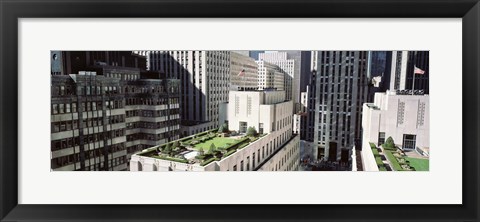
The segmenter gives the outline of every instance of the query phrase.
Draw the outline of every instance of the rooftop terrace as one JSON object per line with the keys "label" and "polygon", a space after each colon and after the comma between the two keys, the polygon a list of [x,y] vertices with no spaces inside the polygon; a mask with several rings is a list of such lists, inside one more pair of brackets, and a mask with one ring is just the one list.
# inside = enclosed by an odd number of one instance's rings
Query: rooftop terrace
{"label": "rooftop terrace", "polygon": [[217,161],[227,157],[239,150],[247,146],[251,143],[266,135],[267,134],[257,135],[238,134],[234,132],[221,132],[217,129],[214,129],[176,140],[171,142],[146,149],[136,155],[184,163],[197,164],[204,166],[214,161]]}

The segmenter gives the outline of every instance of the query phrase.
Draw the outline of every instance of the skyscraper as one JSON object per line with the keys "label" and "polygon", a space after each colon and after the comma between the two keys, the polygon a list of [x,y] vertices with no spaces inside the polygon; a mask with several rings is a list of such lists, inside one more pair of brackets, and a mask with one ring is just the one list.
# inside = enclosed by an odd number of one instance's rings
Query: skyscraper
{"label": "skyscraper", "polygon": [[342,149],[350,150],[355,146],[361,146],[360,142],[361,138],[361,113],[362,105],[367,99],[368,82],[367,73],[367,51],[313,51],[311,61],[312,72],[309,89],[306,128],[307,131],[305,136],[306,140],[312,142],[314,147],[316,147],[313,151],[314,157],[323,158],[327,160],[336,161]]}
{"label": "skyscraper", "polygon": [[230,90],[253,90],[258,88],[257,84],[258,80],[258,76],[257,69],[258,71],[258,66],[255,60],[247,55],[234,52],[230,52]]}
{"label": "skyscraper", "polygon": [[274,89],[282,91],[284,90],[285,78],[285,73],[276,65],[263,61],[256,61],[258,65],[258,89],[262,90],[267,89]]}
{"label": "skyscraper", "polygon": [[300,93],[297,89],[299,84],[295,84],[299,78],[299,70],[295,66],[295,60],[288,58],[287,52],[267,51],[267,52],[259,54],[259,60],[267,61],[268,62],[277,65],[280,69],[286,73],[285,78],[285,84],[286,100],[292,100],[295,105],[300,97]]}
{"label": "skyscraper", "polygon": [[169,76],[180,79],[181,83],[181,93],[180,102],[183,136],[216,128],[219,126],[219,104],[228,101],[228,95],[231,72],[230,69],[230,57],[231,53],[228,51],[153,51],[149,53],[150,70],[166,72]]}
{"label": "skyscraper", "polygon": [[[147,147],[167,142],[178,138],[179,122],[178,79],[167,79],[164,73],[148,73],[139,67],[144,67],[145,58],[128,52],[66,52],[52,51],[51,80],[51,169],[55,171],[74,170],[127,170],[130,155]],[[121,55],[116,59],[110,58],[113,55]]]}
{"label": "skyscraper", "polygon": [[[387,89],[392,90],[411,90],[414,86],[416,90],[423,90],[423,93],[429,94],[429,51],[393,51],[387,53],[386,69],[383,82],[383,86],[382,90],[384,93]],[[422,69],[425,73],[421,75],[415,75],[415,78],[413,73],[415,67]],[[415,84],[413,84],[414,78],[415,80]]]}

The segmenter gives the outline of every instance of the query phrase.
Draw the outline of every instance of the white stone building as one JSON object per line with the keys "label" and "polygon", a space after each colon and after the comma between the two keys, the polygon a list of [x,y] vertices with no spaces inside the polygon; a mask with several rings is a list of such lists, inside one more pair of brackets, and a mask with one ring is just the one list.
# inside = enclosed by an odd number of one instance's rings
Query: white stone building
{"label": "white stone building", "polygon": [[374,103],[365,103],[363,106],[363,117],[362,121],[363,135],[363,140],[362,158],[365,171],[378,170],[369,143],[374,143],[377,147],[383,144],[388,137],[392,137],[395,143],[399,148],[407,150],[429,150],[429,124],[429,116],[430,112],[429,107],[429,95],[414,95],[406,94],[400,95],[394,91],[388,91],[385,93],[376,93]]}
{"label": "white stone building", "polygon": [[297,84],[293,84],[296,82],[299,82],[299,69],[295,68],[295,59],[289,59],[287,52],[267,51],[267,52],[259,54],[259,60],[262,61],[262,60],[276,65],[285,73],[286,73],[285,78],[285,84],[286,100],[292,100],[294,104],[298,103],[298,100],[300,92],[296,89],[298,88]]}
{"label": "white stone building", "polygon": [[[230,69],[231,73],[230,78],[230,89],[235,90],[241,90],[239,89],[252,90],[257,89],[258,73],[257,74],[258,66],[254,59],[246,55],[235,52],[231,52],[230,59]],[[242,72],[243,70],[243,75],[238,75]]]}
{"label": "white stone building", "polygon": [[278,66],[268,62],[262,61],[255,61],[258,65],[258,88],[259,90],[270,89],[275,89],[281,91],[285,90],[285,73]]}
{"label": "white stone building", "polygon": [[230,101],[223,109],[226,116],[225,121],[228,121],[230,131],[240,132],[240,136],[247,131],[248,127],[254,127],[261,136],[256,140],[252,142],[228,156],[212,162],[203,166],[197,163],[191,162],[191,154],[185,154],[185,159],[189,159],[188,163],[155,158],[148,155],[155,153],[155,147],[146,150],[142,153],[133,155],[130,164],[130,171],[251,171],[255,170],[274,171],[281,171],[285,170],[292,171],[298,170],[300,153],[299,136],[292,133],[293,120],[292,113],[293,105],[292,101],[285,101],[285,92],[281,91],[231,91],[229,95]]}
{"label": "white stone building", "polygon": [[165,72],[169,77],[178,78],[181,82],[181,91],[180,104],[183,135],[190,135],[192,132],[197,133],[218,127],[219,117],[219,104],[228,101],[228,95],[231,72],[230,68],[231,64],[230,56],[232,52],[226,51],[151,51],[146,54],[150,70]]}
{"label": "white stone building", "polygon": [[407,68],[409,53],[409,51],[392,51],[391,68],[390,80],[389,85],[389,89],[406,89]]}

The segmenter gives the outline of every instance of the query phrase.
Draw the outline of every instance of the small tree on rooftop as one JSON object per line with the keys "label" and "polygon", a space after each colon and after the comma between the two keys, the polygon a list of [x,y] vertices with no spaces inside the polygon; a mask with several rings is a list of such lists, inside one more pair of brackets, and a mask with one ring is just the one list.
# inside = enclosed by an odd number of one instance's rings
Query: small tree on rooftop
{"label": "small tree on rooftop", "polygon": [[215,150],[216,150],[216,146],[212,143],[208,151],[208,154],[214,154]]}
{"label": "small tree on rooftop", "polygon": [[175,141],[172,146],[172,148],[176,148],[180,146],[180,145],[179,141]]}
{"label": "small tree on rooftop", "polygon": [[222,123],[223,128],[223,132],[225,133],[229,132],[228,123],[224,123],[223,125]]}
{"label": "small tree on rooftop", "polygon": [[219,128],[218,133],[225,133],[229,132],[228,125],[227,123],[223,123]]}
{"label": "small tree on rooftop", "polygon": [[246,135],[249,136],[255,136],[257,135],[257,131],[256,131],[255,127],[254,127],[250,126],[252,127],[248,127]]}
{"label": "small tree on rooftop", "polygon": [[165,146],[164,151],[164,152],[170,155],[171,155],[172,149],[171,144],[169,143]]}
{"label": "small tree on rooftop", "polygon": [[395,148],[395,144],[393,139],[390,135],[390,137],[388,137],[386,141],[383,145],[384,148],[391,148],[389,149]]}

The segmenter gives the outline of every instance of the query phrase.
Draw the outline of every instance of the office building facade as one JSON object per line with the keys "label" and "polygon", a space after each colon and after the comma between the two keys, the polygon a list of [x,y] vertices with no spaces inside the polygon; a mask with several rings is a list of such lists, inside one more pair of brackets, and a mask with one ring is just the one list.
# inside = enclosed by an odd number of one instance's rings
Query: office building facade
{"label": "office building facade", "polygon": [[182,127],[182,136],[189,135],[211,129],[218,128],[219,124],[219,104],[228,101],[228,93],[230,86],[230,78],[232,74],[230,69],[231,63],[230,57],[232,52],[226,51],[152,51],[148,53],[149,67],[151,71],[159,71],[167,73],[169,77],[180,79],[181,85],[181,91],[180,104]]}
{"label": "office building facade", "polygon": [[264,53],[259,53],[259,61],[265,61],[278,66],[285,74],[286,72],[285,79],[285,84],[286,100],[292,100],[294,104],[298,103],[299,94],[297,82],[299,82],[299,69],[296,69],[295,64],[296,63],[294,59],[289,59],[287,52],[268,51]]}
{"label": "office building facade", "polygon": [[311,142],[316,148],[312,149],[315,158],[332,161],[336,161],[341,153],[342,149],[351,150],[354,146],[361,147],[361,114],[362,104],[366,101],[368,88],[367,65],[367,51],[313,51],[311,61],[312,73],[308,93],[308,104],[306,120],[304,128],[306,131],[305,136],[305,140]]}
{"label": "office building facade", "polygon": [[275,89],[280,91],[284,91],[285,89],[284,84],[285,86],[285,76],[286,74],[276,65],[263,61],[256,61],[257,65],[258,63],[258,82],[257,87],[259,90],[270,89]]}
{"label": "office building facade", "polygon": [[[256,140],[246,144],[246,146],[239,148],[232,154],[208,163],[209,164],[199,164],[194,157],[197,151],[191,149],[182,153],[184,161],[176,161],[173,159],[157,158],[157,149],[153,147],[139,154],[132,155],[130,171],[296,171],[299,167],[299,159],[300,153],[299,136],[292,133],[293,119],[291,114],[293,111],[293,105],[292,101],[285,101],[285,91],[229,91],[230,103],[224,103],[226,112],[221,112],[224,114],[230,130],[236,134],[245,135],[249,127],[254,127],[260,136]],[[179,140],[187,142],[187,138]]]}
{"label": "office building facade", "polygon": [[[141,68],[118,66],[111,66],[106,62],[99,60],[91,63],[84,63],[83,66],[78,65],[73,68],[61,67],[52,61],[51,92],[51,167],[52,171],[95,170],[101,170],[112,171],[127,170],[129,158],[132,154],[152,145],[178,138],[179,123],[178,80],[172,79],[166,79],[164,74],[158,73],[152,75],[144,72]],[[56,59],[68,64],[72,54],[68,52],[52,51],[52,59],[57,55]],[[88,61],[88,56],[91,52],[75,52],[74,59]],[[73,69],[84,70],[74,74],[65,74]],[[135,61],[136,55],[129,59],[127,55],[123,60]],[[103,52],[107,54],[115,52]]]}
{"label": "office building facade", "polygon": [[362,158],[365,171],[379,171],[371,149],[368,149],[370,142],[379,147],[385,143],[388,137],[392,137],[396,146],[404,150],[415,150],[423,154],[428,154],[430,139],[429,134],[430,116],[429,95],[423,94],[418,94],[412,95],[407,91],[388,91],[385,93],[376,93],[374,103],[365,103],[363,106],[362,124],[363,132],[363,147],[368,147],[362,150]]}
{"label": "office building facade", "polygon": [[257,84],[258,80],[258,76],[257,69],[258,71],[258,66],[255,60],[247,55],[241,54],[237,52],[230,52],[230,90],[254,90],[258,88]]}
{"label": "office building facade", "polygon": [[[387,52],[386,61],[386,66],[384,78],[382,78],[383,86],[382,91],[391,90],[411,90],[414,86],[415,90],[422,91],[422,93],[429,94],[429,51],[394,51],[390,52]],[[416,74],[414,77],[414,70],[416,67],[426,72],[422,75]]]}

